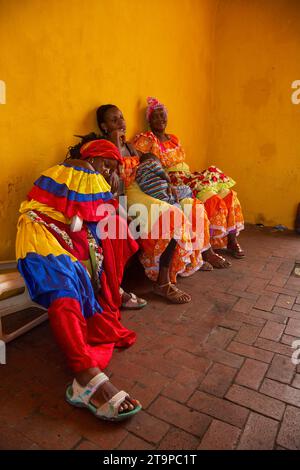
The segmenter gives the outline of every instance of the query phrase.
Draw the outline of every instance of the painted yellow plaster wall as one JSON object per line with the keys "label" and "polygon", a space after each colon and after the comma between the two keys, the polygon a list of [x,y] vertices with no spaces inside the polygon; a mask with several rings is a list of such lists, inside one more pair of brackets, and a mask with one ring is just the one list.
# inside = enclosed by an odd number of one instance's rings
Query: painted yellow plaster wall
{"label": "painted yellow plaster wall", "polygon": [[0,259],[13,258],[18,208],[40,171],[62,160],[69,145],[77,142],[72,134],[81,134],[96,129],[95,110],[98,105],[110,102],[117,104],[125,114],[130,138],[144,127],[144,112],[147,95],[157,96],[168,105],[170,113],[170,128],[182,138],[186,146],[189,157],[204,162],[208,131],[207,119],[211,81],[212,39],[216,0],[86,0],[0,0],[0,79],[6,82],[6,105],[0,105],[0,140],[1,160],[0,183],[0,216],[2,227],[0,242]]}
{"label": "painted yellow plaster wall", "polygon": [[188,161],[195,170],[215,163],[238,182],[237,187],[247,221],[269,224],[282,223],[292,227],[299,196],[300,105],[293,105],[291,83],[300,77],[299,45],[300,41],[300,2],[296,0],[121,0],[48,0],[0,0],[0,79],[6,83],[6,105],[0,104],[0,142],[1,160],[0,183],[0,219],[2,227],[0,242],[0,260],[14,257],[15,232],[19,206],[40,171],[62,160],[69,145],[77,142],[73,135],[96,130],[95,110],[98,105],[110,102],[117,104],[125,114],[129,138],[145,127],[144,114],[146,97],[151,94],[162,100],[169,108],[169,131],[178,135],[185,146]]}
{"label": "painted yellow plaster wall", "polygon": [[216,19],[212,106],[210,113],[210,127],[211,131],[207,157],[207,163],[215,163],[238,182],[238,192],[243,206],[245,217],[248,222],[261,223],[268,225],[283,224],[293,228],[297,205],[300,201],[300,104],[296,105],[291,102],[292,91],[291,85],[294,80],[300,80],[300,0],[219,0]]}

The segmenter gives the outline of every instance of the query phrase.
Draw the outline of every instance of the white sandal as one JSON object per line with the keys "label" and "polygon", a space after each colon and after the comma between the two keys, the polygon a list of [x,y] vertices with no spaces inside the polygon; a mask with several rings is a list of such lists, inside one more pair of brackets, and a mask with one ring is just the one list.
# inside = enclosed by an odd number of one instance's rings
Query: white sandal
{"label": "white sandal", "polygon": [[141,406],[137,401],[137,406],[132,410],[127,412],[121,413],[118,412],[120,406],[129,396],[124,390],[117,393],[109,400],[99,408],[93,405],[90,401],[93,395],[99,387],[110,379],[102,372],[97,375],[83,388],[74,378],[72,385],[69,385],[66,391],[66,399],[68,403],[76,407],[86,408],[90,410],[97,418],[109,421],[120,421],[132,416],[141,410]]}
{"label": "white sandal", "polygon": [[[131,292],[127,294],[131,297],[127,300],[128,301],[122,302],[121,307],[124,309],[132,310],[136,310],[144,308],[147,304],[147,302],[146,300],[142,298],[138,298],[134,293]],[[124,291],[120,286],[119,290],[121,297],[124,293]]]}

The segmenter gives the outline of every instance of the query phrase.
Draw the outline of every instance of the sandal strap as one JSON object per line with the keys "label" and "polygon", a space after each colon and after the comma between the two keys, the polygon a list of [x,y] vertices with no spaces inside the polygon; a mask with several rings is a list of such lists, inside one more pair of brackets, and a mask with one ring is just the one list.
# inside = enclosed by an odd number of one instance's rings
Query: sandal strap
{"label": "sandal strap", "polygon": [[127,301],[123,302],[122,303],[122,307],[126,308],[130,308],[131,307],[136,308],[140,306],[144,306],[147,305],[147,301],[142,298],[138,298],[137,295],[131,292],[129,293],[130,297]]}
{"label": "sandal strap", "polygon": [[168,295],[173,296],[177,296],[179,292],[180,293],[183,294],[182,291],[179,290],[174,284],[170,284],[168,291]]}
{"label": "sandal strap", "polygon": [[[121,306],[126,307],[128,303],[129,305],[130,303],[135,304],[139,304],[139,301],[141,301],[141,303],[146,303],[146,301],[144,299],[136,297],[138,296],[132,292],[131,292],[127,295],[130,295],[130,298],[126,301],[121,304],[123,305]],[[124,292],[125,291],[121,292],[124,293]]]}
{"label": "sandal strap", "polygon": [[97,410],[96,415],[100,417],[110,418],[115,417],[119,414],[119,408],[120,406],[124,401],[128,395],[129,394],[124,391],[120,391],[113,396],[113,397],[100,407]]}
{"label": "sandal strap", "polygon": [[168,289],[166,293],[166,296],[171,297],[178,298],[186,293],[184,293],[184,292],[179,289],[173,284],[170,282],[156,287],[160,288],[158,289],[169,286],[168,287]]}
{"label": "sandal strap", "polygon": [[137,301],[137,297],[134,293],[130,292],[129,295],[131,296],[132,302],[133,300],[136,304],[138,300]]}
{"label": "sandal strap", "polygon": [[235,242],[230,245],[231,247],[231,249],[241,251],[243,251],[238,241]]}
{"label": "sandal strap", "polygon": [[172,285],[172,283],[170,282],[163,284],[160,285],[156,284],[156,287],[161,288]]}
{"label": "sandal strap", "polygon": [[72,387],[73,392],[72,399],[81,401],[87,405],[89,402],[91,398],[98,388],[109,380],[109,378],[102,372],[101,372],[91,379],[89,383],[84,387],[81,386],[74,378],[73,382]]}

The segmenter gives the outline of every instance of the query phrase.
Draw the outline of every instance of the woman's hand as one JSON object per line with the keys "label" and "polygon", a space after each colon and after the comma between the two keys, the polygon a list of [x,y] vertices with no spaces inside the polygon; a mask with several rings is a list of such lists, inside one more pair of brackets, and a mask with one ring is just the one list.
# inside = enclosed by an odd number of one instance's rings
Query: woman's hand
{"label": "woman's hand", "polygon": [[118,130],[114,130],[110,133],[109,134],[109,139],[120,149],[123,145],[124,144],[126,139],[125,132],[124,130],[116,129]]}
{"label": "woman's hand", "polygon": [[169,194],[173,196],[175,199],[176,203],[180,202],[179,201],[178,197],[178,193],[176,187],[175,187],[171,185],[169,185]]}
{"label": "woman's hand", "polygon": [[109,181],[108,181],[111,187],[111,191],[113,194],[117,194],[119,189],[119,186],[120,182],[118,174],[115,172],[113,172],[110,176]]}

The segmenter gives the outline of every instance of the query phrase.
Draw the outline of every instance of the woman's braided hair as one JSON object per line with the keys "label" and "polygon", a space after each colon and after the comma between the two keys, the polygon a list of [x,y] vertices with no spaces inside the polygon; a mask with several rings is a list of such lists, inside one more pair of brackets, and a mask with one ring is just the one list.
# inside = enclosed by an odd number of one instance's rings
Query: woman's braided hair
{"label": "woman's braided hair", "polygon": [[92,132],[84,136],[78,135],[74,135],[74,137],[78,137],[82,140],[77,144],[73,146],[68,147],[68,151],[65,160],[72,159],[80,159],[81,157],[80,150],[82,146],[86,143],[94,140],[103,139],[103,136]]}
{"label": "woman's braided hair", "polygon": [[[71,159],[77,159],[81,157],[80,150],[82,145],[90,141],[105,138],[103,135],[92,132],[86,135],[80,136],[82,135],[74,135],[82,140],[77,144],[69,147],[67,154],[65,158],[66,160]],[[105,115],[108,110],[117,106],[110,104],[106,104],[98,107],[96,113],[98,126],[101,132],[103,132],[101,125],[105,120]]]}

